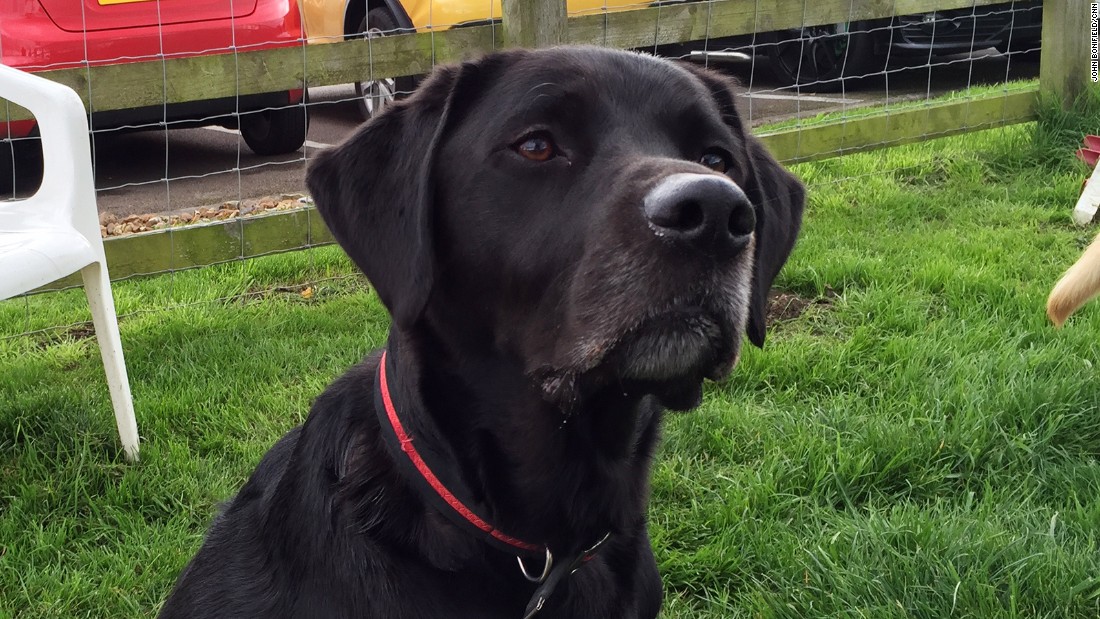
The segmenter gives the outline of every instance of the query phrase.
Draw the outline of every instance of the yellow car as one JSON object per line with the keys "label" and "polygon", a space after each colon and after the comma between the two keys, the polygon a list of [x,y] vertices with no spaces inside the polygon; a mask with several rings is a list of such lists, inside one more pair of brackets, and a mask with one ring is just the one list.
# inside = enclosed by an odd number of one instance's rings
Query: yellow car
{"label": "yellow car", "polygon": [[[328,43],[366,36],[370,37],[417,31],[422,32],[489,23],[501,19],[501,0],[299,0],[305,33],[309,43]],[[356,89],[362,114],[368,118],[384,105],[409,92],[415,87],[415,78],[405,77],[356,83]],[[567,0],[567,9],[570,16],[646,7],[651,4],[651,0]]]}

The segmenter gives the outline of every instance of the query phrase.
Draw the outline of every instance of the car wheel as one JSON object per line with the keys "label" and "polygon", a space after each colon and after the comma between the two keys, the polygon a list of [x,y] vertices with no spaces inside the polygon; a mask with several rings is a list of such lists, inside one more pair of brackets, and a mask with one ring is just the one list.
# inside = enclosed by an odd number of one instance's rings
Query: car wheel
{"label": "car wheel", "polygon": [[41,141],[36,127],[31,136],[13,139],[0,139],[0,170],[5,170],[8,174],[0,174],[0,199],[15,197],[17,193],[28,197],[40,188],[44,167]]}
{"label": "car wheel", "polygon": [[256,154],[263,156],[280,155],[296,151],[302,147],[305,141],[308,127],[308,117],[306,111],[300,106],[291,106],[283,108],[269,109],[241,114],[239,122],[240,132],[249,148]]}
{"label": "car wheel", "polygon": [[[389,78],[359,82],[355,84],[359,108],[364,119],[370,119],[391,103],[408,95],[416,86],[416,80],[410,76],[395,78]],[[376,8],[369,11],[359,25],[357,32],[368,38],[380,37],[401,31],[393,14],[387,8]]]}
{"label": "car wheel", "polygon": [[865,21],[817,26],[780,32],[776,43],[768,47],[768,54],[774,76],[781,86],[796,86],[800,89],[813,92],[831,92],[840,90],[858,79],[881,71],[885,66],[886,56],[875,56],[874,34],[870,31],[874,24]]}

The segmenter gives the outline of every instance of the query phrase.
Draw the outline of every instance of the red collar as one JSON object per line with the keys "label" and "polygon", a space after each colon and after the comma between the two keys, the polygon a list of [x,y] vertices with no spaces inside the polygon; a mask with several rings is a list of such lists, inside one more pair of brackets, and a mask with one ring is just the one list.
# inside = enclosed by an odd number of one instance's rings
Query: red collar
{"label": "red collar", "polygon": [[[572,557],[570,561],[555,562],[554,557],[545,544],[536,544],[518,539],[495,528],[459,498],[450,488],[454,488],[461,494],[469,495],[460,478],[454,477],[445,483],[433,471],[430,461],[449,461],[447,447],[440,441],[421,441],[419,450],[412,434],[402,424],[393,401],[387,376],[387,351],[383,350],[377,376],[375,409],[380,419],[380,427],[391,452],[412,483],[419,488],[422,496],[455,524],[500,550],[517,554],[520,570],[526,579],[538,585],[524,612],[523,619],[530,619],[540,611],[559,583],[589,561],[610,537],[609,532],[591,547]],[[523,556],[544,555],[543,569],[539,577],[529,573],[523,561]],[[436,467],[443,475],[453,471],[455,467]],[[422,434],[431,434],[432,428],[426,425]]]}
{"label": "red collar", "polygon": [[450,515],[452,520],[464,528],[474,527],[491,544],[506,551],[517,552],[527,555],[540,555],[546,552],[546,546],[524,541],[500,531],[490,524],[459,499],[436,475],[414,443],[414,437],[406,430],[399,417],[391,397],[387,375],[387,352],[383,351],[379,364],[378,383],[386,424],[393,433],[398,445],[421,480],[425,482],[429,491],[450,509],[443,512]]}

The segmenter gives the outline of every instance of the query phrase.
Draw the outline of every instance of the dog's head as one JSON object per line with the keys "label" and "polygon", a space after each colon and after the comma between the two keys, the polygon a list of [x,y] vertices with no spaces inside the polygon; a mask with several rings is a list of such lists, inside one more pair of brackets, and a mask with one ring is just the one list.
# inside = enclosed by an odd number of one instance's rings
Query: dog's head
{"label": "dog's head", "polygon": [[767,292],[795,243],[803,209],[804,189],[744,128],[735,109],[733,84],[715,73],[641,54],[594,48],[558,48],[539,51],[509,51],[437,70],[410,99],[393,105],[340,146],[320,154],[308,173],[308,184],[318,208],[339,243],[365,273],[392,314],[395,328],[462,342],[451,346],[468,354],[507,359],[533,379],[546,398],[564,402],[601,385],[652,392],[674,409],[697,404],[703,379],[727,375],[738,358],[742,331],[758,346],[764,344]]}

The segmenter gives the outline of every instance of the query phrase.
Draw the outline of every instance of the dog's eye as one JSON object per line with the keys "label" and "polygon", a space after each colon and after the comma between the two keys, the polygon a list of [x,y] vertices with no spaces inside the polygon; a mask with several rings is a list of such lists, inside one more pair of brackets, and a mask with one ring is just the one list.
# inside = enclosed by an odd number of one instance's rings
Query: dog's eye
{"label": "dog's eye", "polygon": [[535,132],[525,136],[515,143],[513,147],[520,155],[529,160],[537,162],[544,162],[553,158],[557,153],[557,149],[551,136],[545,132]]}
{"label": "dog's eye", "polygon": [[712,150],[703,154],[699,161],[703,165],[720,173],[726,173],[729,168],[728,159],[720,152]]}

